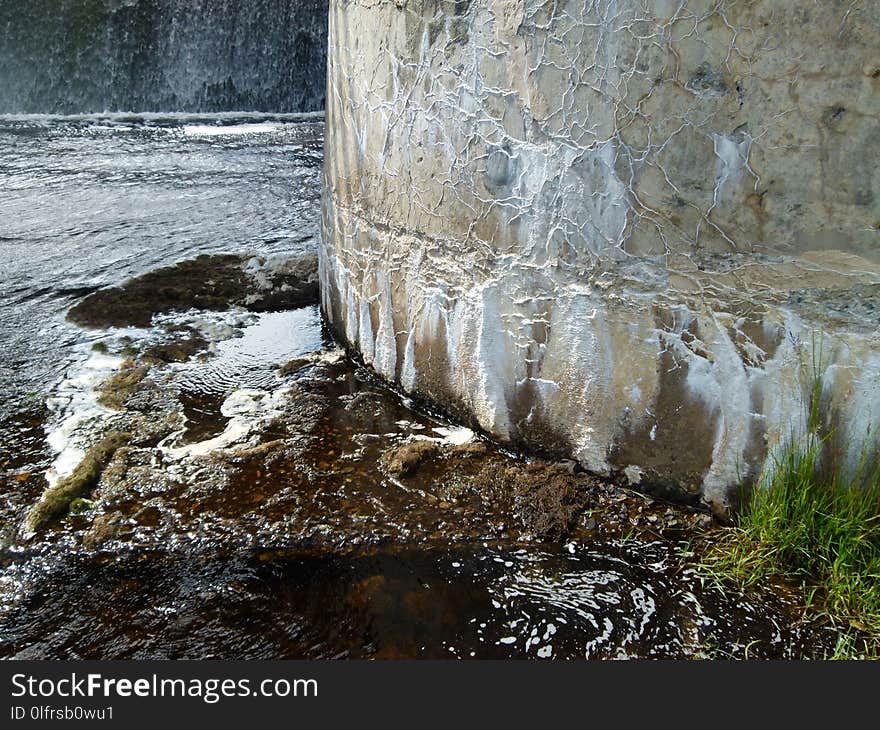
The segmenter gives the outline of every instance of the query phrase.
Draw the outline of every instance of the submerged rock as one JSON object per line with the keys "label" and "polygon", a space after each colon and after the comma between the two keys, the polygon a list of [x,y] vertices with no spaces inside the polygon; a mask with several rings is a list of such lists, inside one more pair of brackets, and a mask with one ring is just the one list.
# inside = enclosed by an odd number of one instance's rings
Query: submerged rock
{"label": "submerged rock", "polygon": [[142,356],[143,360],[151,364],[183,363],[195,354],[204,350],[208,346],[208,341],[201,333],[192,332],[184,338],[168,343],[159,343],[148,348]]}
{"label": "submerged rock", "polygon": [[318,299],[317,274],[317,258],[315,254],[306,254],[294,257],[264,257],[225,254],[221,255],[205,255],[148,273],[130,280],[120,286],[100,290],[86,297],[68,312],[69,320],[84,327],[149,327],[154,315],[192,309],[223,311],[236,305],[255,312],[294,308],[316,303]]}
{"label": "submerged rock", "polygon": [[406,477],[412,474],[426,461],[439,453],[440,447],[436,442],[419,440],[400,445],[389,450],[382,456],[382,464],[390,475],[397,477]]}

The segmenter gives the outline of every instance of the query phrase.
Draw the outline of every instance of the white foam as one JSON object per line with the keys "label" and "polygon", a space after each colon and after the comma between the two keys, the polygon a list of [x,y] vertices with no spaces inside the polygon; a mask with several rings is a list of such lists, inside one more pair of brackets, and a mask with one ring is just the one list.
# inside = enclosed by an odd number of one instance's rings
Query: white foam
{"label": "white foam", "polygon": [[[74,366],[69,377],[62,381],[47,402],[47,407],[59,415],[59,420],[47,430],[46,442],[55,453],[55,457],[44,476],[51,488],[60,478],[70,475],[84,457],[85,452],[78,438],[89,423],[105,418],[113,412],[98,403],[96,387],[121,366],[124,358],[91,352],[83,353],[84,360]],[[81,352],[92,343],[80,346]]]}
{"label": "white foam", "polygon": [[242,443],[250,434],[255,424],[253,420],[240,416],[235,416],[229,420],[223,432],[214,438],[179,447],[163,449],[172,460],[202,456],[218,450],[227,448],[235,444]]}
{"label": "white foam", "polygon": [[187,125],[183,127],[183,131],[186,136],[195,137],[233,136],[242,135],[271,133],[280,129],[284,126],[279,123],[245,123],[247,124],[227,125],[222,126],[214,125]]}
{"label": "white foam", "polygon": [[184,433],[185,427],[169,436],[159,447],[171,460],[177,460],[207,455],[212,452],[247,443],[252,434],[259,431],[261,426],[267,422],[282,415],[287,402],[287,389],[282,388],[272,391],[267,391],[251,388],[235,390],[226,398],[221,406],[221,414],[229,419],[223,432],[216,437],[191,444],[171,448],[165,443],[172,443]]}
{"label": "white foam", "polygon": [[465,427],[439,427],[432,430],[442,437],[443,443],[454,445],[462,445],[470,442],[474,440],[475,436],[474,432],[470,429]]}
{"label": "white foam", "polygon": [[0,114],[0,123],[41,124],[85,122],[90,123],[108,122],[114,125],[118,124],[127,126],[138,122],[176,125],[215,121],[251,120],[250,123],[258,123],[269,120],[289,123],[321,121],[326,117],[323,111],[286,113],[273,113],[241,111],[201,113],[166,112],[112,112],[64,115],[48,114]]}

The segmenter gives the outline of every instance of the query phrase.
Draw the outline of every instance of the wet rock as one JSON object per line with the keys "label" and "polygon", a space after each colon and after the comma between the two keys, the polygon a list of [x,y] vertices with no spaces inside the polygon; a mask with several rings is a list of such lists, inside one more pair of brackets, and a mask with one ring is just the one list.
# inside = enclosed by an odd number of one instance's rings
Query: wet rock
{"label": "wet rock", "polygon": [[281,378],[285,378],[296,373],[308,365],[312,363],[312,360],[308,358],[296,358],[281,366],[277,371],[277,375]]}
{"label": "wet rock", "polygon": [[250,278],[250,285],[243,304],[251,311],[260,312],[287,309],[318,303],[318,260],[316,252],[293,257],[253,257],[245,264],[245,270]]}
{"label": "wet rock", "polygon": [[131,449],[119,450],[105,471],[93,497],[101,501],[107,512],[123,510],[126,516],[130,516],[143,503],[152,499],[157,499],[169,505],[185,491],[185,475],[180,473],[171,473],[156,457],[156,452],[152,449]]}
{"label": "wet rock", "polygon": [[344,406],[344,410],[353,417],[354,421],[363,425],[368,425],[381,416],[384,408],[384,400],[382,396],[376,393],[366,391],[358,393],[348,399]]}
{"label": "wet rock", "polygon": [[427,460],[435,457],[441,449],[436,442],[420,440],[406,443],[388,450],[382,455],[382,465],[389,474],[396,477],[406,477],[411,475]]}
{"label": "wet rock", "polygon": [[329,406],[328,398],[324,394],[309,390],[308,385],[301,385],[297,384],[287,392],[288,403],[283,417],[270,421],[267,427],[267,431],[283,432],[291,436],[311,433],[327,410]]}
{"label": "wet rock", "polygon": [[156,314],[193,309],[221,311],[237,305],[253,311],[265,311],[294,308],[317,303],[317,257],[313,253],[285,260],[273,260],[229,254],[225,255],[205,255],[148,273],[130,280],[121,285],[94,292],[68,311],[68,320],[85,327],[148,327]]}
{"label": "wet rock", "polygon": [[198,333],[192,333],[189,337],[168,343],[161,343],[148,348],[142,356],[142,360],[151,364],[164,364],[185,362],[195,354],[204,350],[208,345],[207,340]]}
{"label": "wet rock", "polygon": [[130,430],[132,434],[131,442],[132,446],[143,447],[154,447],[163,439],[182,428],[184,421],[183,415],[176,411],[165,411],[157,410],[153,416],[145,415],[139,415],[130,421]]}
{"label": "wet rock", "polygon": [[162,512],[156,504],[149,504],[140,508],[133,516],[138,525],[143,526],[153,527],[159,524],[162,516]]}
{"label": "wet rock", "polygon": [[83,546],[90,550],[97,550],[106,542],[117,539],[131,533],[131,526],[127,524],[125,518],[116,512],[97,516],[82,538]]}
{"label": "wet rock", "polygon": [[130,434],[114,432],[107,435],[99,442],[90,448],[83,459],[72,474],[59,480],[56,484],[45,491],[40,500],[31,510],[25,520],[26,531],[33,533],[45,526],[53,519],[66,513],[75,499],[87,497],[97,484],[104,469],[115,453],[130,440]]}
{"label": "wet rock", "polygon": [[106,407],[118,410],[123,410],[128,399],[137,392],[140,384],[149,371],[149,367],[136,364],[132,361],[126,361],[118,372],[109,377],[99,389],[98,402]]}

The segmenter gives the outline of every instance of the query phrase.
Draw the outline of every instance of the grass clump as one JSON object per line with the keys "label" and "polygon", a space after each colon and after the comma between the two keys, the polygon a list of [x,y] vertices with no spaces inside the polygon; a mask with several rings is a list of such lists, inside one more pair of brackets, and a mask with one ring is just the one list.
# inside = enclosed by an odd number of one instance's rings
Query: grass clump
{"label": "grass clump", "polygon": [[862,446],[860,457],[854,469],[845,462],[851,445],[841,441],[832,423],[833,412],[824,396],[824,374],[827,370],[820,343],[813,341],[810,375],[803,384],[805,435],[800,439],[793,436],[776,454],[771,470],[746,497],[734,518],[734,525],[726,530],[703,559],[703,570],[720,582],[733,583],[743,591],[775,580],[801,588],[806,619],[823,621],[837,629],[836,647],[825,656],[829,659],[880,658],[880,443],[870,431]]}
{"label": "grass clump", "polygon": [[855,474],[845,478],[841,469],[829,469],[821,460],[823,440],[813,438],[804,446],[790,445],[777,457],[774,470],[763,488],[756,488],[736,516],[734,525],[725,532],[705,559],[705,566],[711,574],[744,589],[753,588],[775,579],[797,585],[803,590],[807,616],[823,620],[843,630],[834,656],[876,656],[880,651],[880,469],[867,473],[865,465],[877,460],[863,457]]}

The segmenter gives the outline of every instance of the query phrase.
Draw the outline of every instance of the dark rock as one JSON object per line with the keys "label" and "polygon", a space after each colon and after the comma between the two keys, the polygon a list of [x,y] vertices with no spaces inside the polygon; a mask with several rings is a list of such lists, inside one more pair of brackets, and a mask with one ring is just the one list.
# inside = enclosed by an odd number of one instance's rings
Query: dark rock
{"label": "dark rock", "polygon": [[189,337],[172,342],[154,345],[146,350],[142,357],[143,361],[153,364],[163,364],[184,362],[197,353],[205,349],[208,344],[204,337],[196,333],[192,333]]}
{"label": "dark rock", "polygon": [[167,267],[161,268],[130,280],[120,286],[105,289],[92,293],[68,311],[68,320],[85,327],[149,327],[154,315],[191,309],[222,311],[234,306],[241,306],[255,312],[294,308],[318,303],[317,255],[307,254],[280,265],[264,266],[265,261],[238,255],[211,255],[205,255]]}
{"label": "dark rock", "polygon": [[106,542],[123,537],[131,532],[131,526],[127,524],[123,516],[117,513],[111,513],[97,516],[83,538],[83,546],[91,550],[100,548]]}

